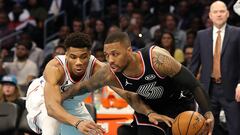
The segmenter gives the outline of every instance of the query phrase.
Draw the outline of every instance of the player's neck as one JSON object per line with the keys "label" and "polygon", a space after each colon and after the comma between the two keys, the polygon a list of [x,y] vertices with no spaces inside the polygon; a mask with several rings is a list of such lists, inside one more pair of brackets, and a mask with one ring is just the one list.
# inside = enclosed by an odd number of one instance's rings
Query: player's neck
{"label": "player's neck", "polygon": [[131,58],[130,62],[128,66],[124,71],[124,74],[130,77],[137,77],[142,75],[143,71],[142,64],[143,64],[140,56],[139,53],[133,53],[132,57]]}

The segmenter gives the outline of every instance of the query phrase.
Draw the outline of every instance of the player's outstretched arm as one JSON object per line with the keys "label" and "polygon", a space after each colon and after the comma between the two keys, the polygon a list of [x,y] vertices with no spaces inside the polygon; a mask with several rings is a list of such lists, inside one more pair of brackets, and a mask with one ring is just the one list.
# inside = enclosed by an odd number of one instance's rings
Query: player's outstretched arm
{"label": "player's outstretched arm", "polygon": [[65,99],[73,97],[75,95],[80,95],[84,94],[88,92],[93,92],[91,91],[97,90],[97,89],[107,85],[110,85],[109,81],[112,73],[111,72],[108,65],[105,65],[99,69],[96,73],[87,80],[81,81],[77,83],[71,87],[63,93],[62,94],[62,98]]}
{"label": "player's outstretched arm", "polygon": [[168,117],[169,116],[159,114],[153,111],[148,105],[144,103],[137,93],[132,92],[115,87],[111,87],[112,89],[128,102],[128,104],[137,112],[146,115],[149,119],[149,121],[157,125],[159,121],[164,122],[165,122],[170,128],[172,124],[174,120],[175,119]]}
{"label": "player's outstretched arm", "polygon": [[75,127],[79,130],[85,134],[89,134],[87,133],[94,130],[96,130],[96,133],[103,134],[103,129],[92,121],[81,119],[68,113],[61,105],[62,101],[60,89],[60,87],[59,87],[62,82],[61,83],[62,78],[64,78],[63,74],[61,74],[62,70],[61,72],[62,69],[55,65],[54,62],[50,62],[46,67],[44,73],[44,77],[46,81],[44,89],[44,93],[45,103],[48,115],[58,120],[58,121],[66,123]]}

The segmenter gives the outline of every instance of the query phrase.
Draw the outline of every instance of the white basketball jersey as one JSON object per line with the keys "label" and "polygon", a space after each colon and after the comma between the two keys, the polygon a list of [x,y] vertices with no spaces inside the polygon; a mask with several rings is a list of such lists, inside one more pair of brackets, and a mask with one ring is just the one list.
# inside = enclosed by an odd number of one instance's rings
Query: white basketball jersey
{"label": "white basketball jersey", "polygon": [[[65,57],[65,55],[59,55],[55,57],[58,61],[59,61],[63,68],[65,73],[65,78],[64,82],[60,87],[62,92],[63,92],[76,83],[71,77],[68,69],[67,64]],[[75,109],[73,108],[79,106],[79,102],[80,104],[89,94],[90,93],[86,93],[86,94],[74,96],[73,98],[65,100],[63,103],[64,108],[68,110],[69,109]],[[94,64],[96,60],[94,56],[91,55],[85,73],[80,81],[86,80],[89,79],[92,73]]]}
{"label": "white basketball jersey", "polygon": [[[41,127],[42,129],[41,123],[43,119],[47,113],[44,101],[44,90],[45,82],[46,82],[43,76],[39,78],[34,80],[29,87],[27,93],[26,103],[26,107],[28,111],[27,118],[29,125],[35,132],[40,133]],[[83,95],[77,95],[70,99],[68,99],[63,102],[63,106],[67,112],[80,118],[82,118],[92,120],[92,119],[85,106],[82,101],[90,94],[88,93],[87,93]],[[67,62],[65,56],[66,55],[60,55],[55,57],[63,67],[65,74],[64,82],[63,83],[60,87],[62,92],[66,91],[71,86],[76,83],[71,77],[67,66]],[[96,59],[95,57],[91,55],[85,73],[81,79],[80,81],[84,80],[89,79],[92,73],[93,69]],[[64,132],[67,132],[67,134],[76,135],[74,134],[79,134],[79,131],[78,131],[73,127],[66,124],[62,124],[61,126],[61,130],[60,131],[62,135],[65,135]],[[53,127],[48,127],[51,128]]]}

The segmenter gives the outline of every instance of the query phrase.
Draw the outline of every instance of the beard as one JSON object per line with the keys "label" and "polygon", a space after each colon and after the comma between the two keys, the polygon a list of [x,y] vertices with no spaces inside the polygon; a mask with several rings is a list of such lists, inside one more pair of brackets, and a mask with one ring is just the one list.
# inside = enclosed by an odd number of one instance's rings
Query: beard
{"label": "beard", "polygon": [[124,67],[120,69],[120,71],[118,72],[123,73],[129,65],[130,61],[128,60]]}
{"label": "beard", "polygon": [[28,56],[17,56],[18,61],[24,61],[28,59]]}

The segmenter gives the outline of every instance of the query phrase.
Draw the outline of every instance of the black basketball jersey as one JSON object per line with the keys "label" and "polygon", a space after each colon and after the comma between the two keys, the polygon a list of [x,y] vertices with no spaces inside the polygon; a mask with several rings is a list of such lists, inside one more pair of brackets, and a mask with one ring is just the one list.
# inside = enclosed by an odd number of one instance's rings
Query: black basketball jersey
{"label": "black basketball jersey", "polygon": [[115,73],[120,82],[124,89],[130,91],[138,93],[144,102],[150,106],[153,110],[159,113],[160,112],[164,114],[168,112],[163,111],[168,108],[169,105],[176,104],[181,97],[181,93],[183,89],[177,86],[177,84],[169,77],[163,77],[158,74],[153,67],[153,65],[151,59],[151,50],[156,46],[151,46],[153,47],[146,47],[137,52],[138,53],[140,54],[143,64],[143,73],[140,77],[136,78],[132,78],[127,76],[121,72],[119,72]]}
{"label": "black basketball jersey", "polygon": [[[174,118],[180,113],[187,110],[194,110],[194,105],[195,105],[193,97],[191,93],[173,81],[173,79],[169,77],[163,77],[158,74],[153,67],[153,64],[151,60],[151,51],[155,46],[150,47],[146,47],[137,52],[140,54],[143,64],[143,73],[140,77],[136,78],[129,77],[121,72],[115,73],[123,88],[126,90],[138,93],[143,101],[152,108],[151,109],[160,114],[166,115],[170,117]],[[134,126],[135,124],[145,126],[151,126],[159,129],[159,134],[161,130],[165,134],[170,131],[168,126],[164,122],[160,122],[156,125],[152,124],[145,115],[135,112],[135,118],[132,124]]]}

